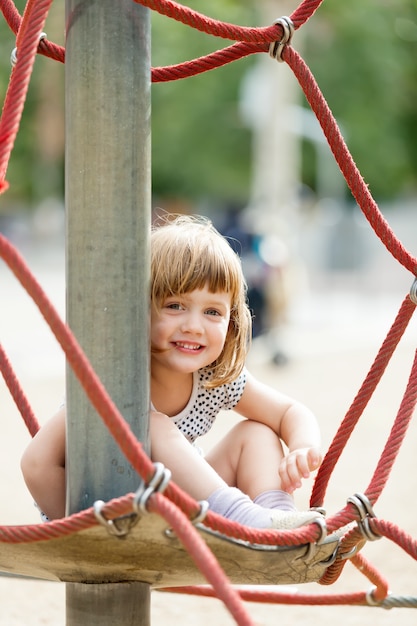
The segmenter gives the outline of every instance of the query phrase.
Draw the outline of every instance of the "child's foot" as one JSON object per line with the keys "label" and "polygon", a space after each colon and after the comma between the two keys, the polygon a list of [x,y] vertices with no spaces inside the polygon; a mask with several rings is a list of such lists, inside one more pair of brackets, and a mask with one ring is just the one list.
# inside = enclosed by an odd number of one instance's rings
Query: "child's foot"
{"label": "child's foot", "polygon": [[239,489],[230,487],[225,487],[217,490],[209,496],[208,501],[210,509],[228,519],[253,528],[268,529],[290,530],[311,523],[320,518],[320,514],[316,511],[300,512],[294,509],[293,503],[291,501],[291,510],[284,510],[278,508],[265,508],[254,502],[246,495],[242,493]]}
{"label": "child's foot", "polygon": [[269,510],[271,522],[270,528],[280,530],[289,530],[294,529],[313,523],[317,520],[322,517],[321,514],[316,511],[284,511],[275,509],[273,510]]}

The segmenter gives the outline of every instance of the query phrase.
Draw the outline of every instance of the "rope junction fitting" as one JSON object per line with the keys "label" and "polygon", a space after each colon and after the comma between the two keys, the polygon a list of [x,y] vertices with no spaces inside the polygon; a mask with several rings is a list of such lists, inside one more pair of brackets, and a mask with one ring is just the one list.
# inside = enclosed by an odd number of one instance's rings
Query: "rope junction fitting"
{"label": "rope junction fitting", "polygon": [[283,29],[283,36],[280,41],[272,42],[269,47],[269,52],[270,56],[279,62],[284,62],[282,55],[285,46],[290,45],[295,29],[294,24],[290,18],[286,16],[277,19],[273,24],[279,24]]}
{"label": "rope junction fitting", "polygon": [[[16,65],[17,61],[17,47],[16,47],[12,50],[10,58],[10,62],[13,68]],[[45,32],[41,32],[39,36],[39,44],[42,40],[47,39],[47,35]]]}
{"label": "rope junction fitting", "polygon": [[93,505],[95,517],[99,521],[101,525],[105,527],[109,534],[119,538],[126,537],[139,520],[139,516],[136,514],[128,514],[112,519],[108,519],[103,515],[102,510],[106,503],[102,500],[98,500]]}
{"label": "rope junction fitting", "polygon": [[357,493],[347,499],[347,503],[353,504],[357,509],[361,519],[357,522],[359,529],[364,537],[366,539],[370,541],[380,540],[382,536],[372,531],[369,525],[369,519],[376,517],[371,503],[367,497],[363,494]]}
{"label": "rope junction fitting", "polygon": [[417,305],[417,276],[414,280],[412,285],[410,289],[409,296],[411,301],[416,305]]}
{"label": "rope junction fitting", "polygon": [[168,485],[171,478],[171,472],[161,463],[154,463],[155,473],[147,485],[143,482],[136,492],[132,504],[134,511],[139,515],[148,513],[147,506],[150,497],[155,493],[163,493]]}

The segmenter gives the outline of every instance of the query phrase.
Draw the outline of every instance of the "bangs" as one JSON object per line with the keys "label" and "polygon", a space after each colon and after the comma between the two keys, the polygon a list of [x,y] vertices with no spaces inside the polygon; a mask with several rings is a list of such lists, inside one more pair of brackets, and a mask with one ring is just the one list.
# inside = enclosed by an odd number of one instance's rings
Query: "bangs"
{"label": "bangs", "polygon": [[178,226],[168,225],[153,232],[151,245],[152,261],[152,300],[157,306],[170,295],[187,293],[197,289],[202,289],[207,285],[210,292],[222,291],[231,294],[233,304],[241,295],[243,276],[239,258],[226,241],[205,224],[194,224],[192,229],[183,228],[178,230]]}

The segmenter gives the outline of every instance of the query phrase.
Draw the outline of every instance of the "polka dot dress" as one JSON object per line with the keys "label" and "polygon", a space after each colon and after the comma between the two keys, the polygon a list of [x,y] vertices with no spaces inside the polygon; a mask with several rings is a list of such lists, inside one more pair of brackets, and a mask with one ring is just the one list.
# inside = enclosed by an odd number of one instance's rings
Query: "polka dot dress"
{"label": "polka dot dress", "polygon": [[212,378],[212,371],[208,368],[204,368],[194,373],[193,387],[189,402],[185,408],[177,415],[171,418],[190,443],[192,443],[199,437],[207,433],[212,426],[220,410],[229,410],[234,408],[241,398],[243,393],[246,382],[246,373],[245,369],[236,380],[232,382],[213,389],[205,389],[203,385]]}

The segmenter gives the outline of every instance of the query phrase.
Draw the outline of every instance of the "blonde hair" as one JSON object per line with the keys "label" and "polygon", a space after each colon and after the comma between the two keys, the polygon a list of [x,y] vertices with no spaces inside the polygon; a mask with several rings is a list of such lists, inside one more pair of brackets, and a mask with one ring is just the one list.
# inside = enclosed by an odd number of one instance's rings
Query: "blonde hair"
{"label": "blonde hair", "polygon": [[158,310],[167,298],[173,295],[183,294],[208,286],[209,291],[215,293],[221,290],[231,295],[231,310],[229,326],[223,350],[217,360],[210,365],[214,375],[206,385],[210,389],[235,380],[241,372],[246,359],[251,333],[251,317],[247,302],[247,288],[239,258],[222,235],[214,227],[210,220],[202,217],[180,215],[165,220],[165,224],[153,226],[151,237],[151,302]]}

